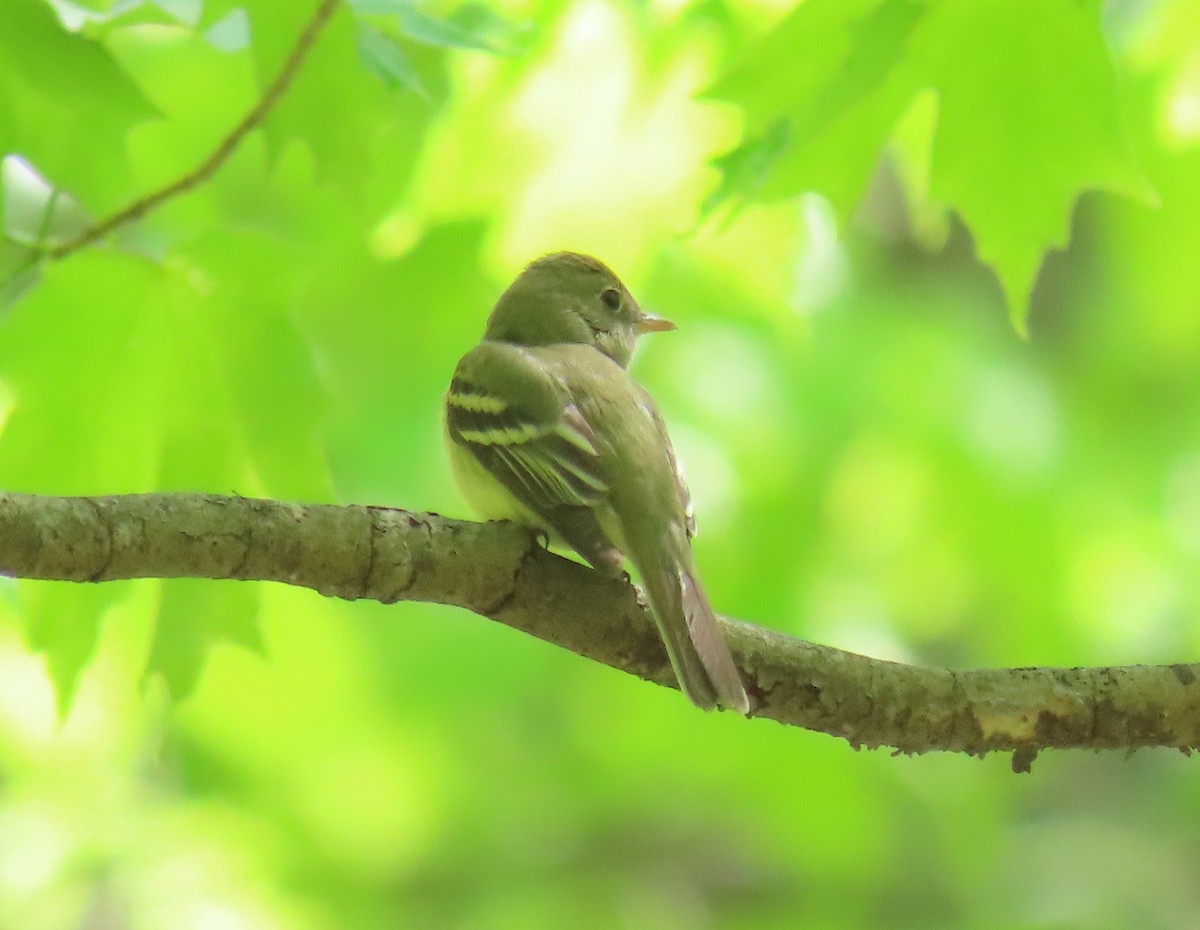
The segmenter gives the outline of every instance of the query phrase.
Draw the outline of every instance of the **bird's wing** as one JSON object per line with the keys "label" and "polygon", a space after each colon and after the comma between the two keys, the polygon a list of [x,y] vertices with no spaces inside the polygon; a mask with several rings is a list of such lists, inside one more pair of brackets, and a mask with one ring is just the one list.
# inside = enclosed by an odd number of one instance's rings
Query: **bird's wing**
{"label": "bird's wing", "polygon": [[591,429],[569,397],[566,388],[531,353],[507,344],[484,343],[461,360],[447,396],[447,421],[451,438],[467,447],[521,502],[539,512],[558,506],[595,506],[607,496],[608,486],[597,470],[599,457]]}
{"label": "bird's wing", "polygon": [[620,571],[621,555],[600,527],[596,510],[608,499],[609,487],[600,469],[601,459],[594,432],[573,401],[564,383],[532,352],[509,344],[484,342],[461,360],[446,398],[447,424],[451,440],[466,448],[516,498],[593,565],[609,574]]}
{"label": "bird's wing", "polygon": [[684,518],[688,537],[694,537],[697,531],[692,498],[679,460],[672,445],[664,418],[647,391],[638,385],[643,407],[649,412],[664,446],[675,478],[675,489]]}

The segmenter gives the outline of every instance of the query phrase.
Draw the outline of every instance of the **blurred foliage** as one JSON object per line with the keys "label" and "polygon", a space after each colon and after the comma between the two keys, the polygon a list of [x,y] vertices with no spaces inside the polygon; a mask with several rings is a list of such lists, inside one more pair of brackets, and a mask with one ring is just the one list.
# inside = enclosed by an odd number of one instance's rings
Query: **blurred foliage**
{"label": "blurred foliage", "polygon": [[[1188,0],[693,0],[361,0],[337,14],[283,101],[212,179],[98,245],[47,265],[40,251],[196,166],[254,104],[316,4],[245,0],[0,0],[0,488],[56,495],[182,490],[394,505],[466,516],[442,459],[439,401],[457,358],[477,339],[491,302],[524,261],[556,247],[595,252],[619,270],[642,301],[681,326],[644,346],[635,371],[661,403],[690,474],[701,524],[697,561],[721,610],[811,639],[898,660],[964,666],[1188,661],[1200,642],[1200,287],[1193,265],[1200,171],[1200,8]],[[94,587],[0,581],[0,928],[769,928],[1186,928],[1198,923],[1195,762],[1171,754],[1045,756],[1020,780],[1004,760],[859,754],[824,736],[694,711],[680,698],[457,611],[425,605],[344,604],[268,585],[142,582]]]}
{"label": "blurred foliage", "polygon": [[717,199],[746,191],[773,199],[815,190],[826,197],[843,220],[858,206],[876,168],[881,147],[894,133],[907,152],[905,179],[926,208],[953,208],[971,229],[980,257],[994,266],[1022,331],[1025,305],[1045,248],[1066,246],[1072,205],[1078,192],[1094,187],[1153,197],[1121,124],[1117,83],[1101,29],[1100,0],[1045,4],[1037,0],[981,0],[973,3],[912,0],[806,0],[773,29],[710,92],[743,108],[748,139],[731,160],[762,152],[761,165],[747,177],[731,172]]}

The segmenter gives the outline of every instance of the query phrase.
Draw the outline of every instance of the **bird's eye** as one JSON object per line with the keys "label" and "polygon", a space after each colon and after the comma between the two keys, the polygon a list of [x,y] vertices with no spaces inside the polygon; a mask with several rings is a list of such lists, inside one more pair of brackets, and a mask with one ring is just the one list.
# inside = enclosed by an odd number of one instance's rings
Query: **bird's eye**
{"label": "bird's eye", "polygon": [[600,295],[601,301],[611,310],[616,310],[620,308],[621,304],[621,296],[619,291],[613,288],[609,288],[602,291]]}

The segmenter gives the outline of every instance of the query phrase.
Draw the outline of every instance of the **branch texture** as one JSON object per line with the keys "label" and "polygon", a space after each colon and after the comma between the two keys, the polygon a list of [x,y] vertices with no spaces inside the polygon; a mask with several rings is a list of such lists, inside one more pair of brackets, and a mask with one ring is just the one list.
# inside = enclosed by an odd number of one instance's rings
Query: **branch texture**
{"label": "branch texture", "polygon": [[[507,523],[478,524],[383,507],[311,505],[208,495],[161,494],[76,498],[0,494],[0,575],[87,583],[154,576],[271,581],[308,587],[324,595],[348,599],[427,601],[462,607],[587,657],[662,685],[676,685],[654,625],[628,583],[603,579],[586,567],[543,550],[525,530]],[[838,736],[858,747],[889,746],[906,753],[945,750],[981,755],[992,750],[1012,751],[1014,769],[1027,771],[1038,750],[1055,747],[1128,748],[1169,745],[1186,751],[1200,745],[1200,664],[1065,669],[1031,668],[956,671],[896,664],[809,643],[728,618],[722,623],[755,705],[753,715]]]}

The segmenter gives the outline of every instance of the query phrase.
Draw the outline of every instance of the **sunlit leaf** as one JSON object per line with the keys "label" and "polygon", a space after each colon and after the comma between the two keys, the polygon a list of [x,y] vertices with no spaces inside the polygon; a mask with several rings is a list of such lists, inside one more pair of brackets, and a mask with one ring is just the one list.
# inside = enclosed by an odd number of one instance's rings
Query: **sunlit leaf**
{"label": "sunlit leaf", "polygon": [[[8,489],[52,493],[106,493],[143,487],[154,473],[158,436],[151,424],[161,416],[157,391],[145,389],[158,378],[156,346],[143,338],[144,321],[152,311],[157,275],[141,260],[102,251],[82,253],[70,262],[46,266],[44,281],[0,322],[0,376],[16,396],[16,406],[5,425],[0,470],[0,484]],[[47,456],[47,447],[58,451]]]}
{"label": "sunlit leaf", "polygon": [[126,0],[102,11],[89,11],[63,3],[56,3],[55,7],[67,28],[93,39],[104,39],[116,29],[140,26],[174,26],[194,23],[194,18],[188,19],[186,14],[198,14],[199,7],[196,3],[193,10],[188,10],[186,4],[181,4],[178,11],[172,9],[168,3],[154,3],[147,0]]}
{"label": "sunlit leaf", "polygon": [[[392,155],[392,136],[402,126],[409,146],[415,141],[414,128],[429,117],[428,104],[417,95],[394,93],[363,65],[361,29],[348,8],[339,8],[325,27],[291,86],[269,115],[265,127],[273,158],[287,145],[298,140],[312,152],[317,178],[359,200],[371,194],[366,188],[372,172],[363,169],[378,157],[394,169],[398,162]],[[245,4],[251,23],[253,53],[263,86],[273,80],[312,15],[312,7],[258,2]],[[399,67],[378,42],[370,42],[370,50],[377,56],[385,56],[388,66]],[[431,72],[421,71],[421,83],[432,92],[428,77],[443,66],[439,62]],[[330,132],[327,113],[338,113],[338,132]],[[411,102],[395,99],[411,95]]]}
{"label": "sunlit leaf", "polygon": [[0,188],[5,194],[2,232],[7,237],[37,248],[60,244],[76,237],[88,227],[91,221],[86,212],[72,196],[50,186],[32,166],[18,156],[9,156],[0,160]]}
{"label": "sunlit leaf", "polygon": [[392,15],[414,7],[414,0],[351,0],[350,4],[356,13],[360,15]]}
{"label": "sunlit leaf", "polygon": [[92,210],[105,210],[129,194],[125,134],[134,126],[156,114],[142,93],[100,43],[66,31],[43,0],[5,0],[0,6],[0,106],[0,154],[16,153],[24,157],[53,185],[67,190]]}
{"label": "sunlit leaf", "polygon": [[62,15],[69,16],[73,14],[86,16],[88,15],[100,17],[113,14],[132,7],[144,6],[142,0],[57,0],[53,7]]}
{"label": "sunlit leaf", "polygon": [[146,676],[163,675],[172,698],[177,701],[185,700],[193,691],[211,647],[218,642],[233,643],[261,653],[263,647],[257,620],[260,596],[259,588],[251,584],[231,582],[220,586],[204,580],[174,579],[163,584],[157,624],[146,668]]}
{"label": "sunlit leaf", "polygon": [[369,71],[390,87],[406,89],[427,97],[428,92],[408,57],[395,40],[366,23],[358,25],[358,46],[363,63]]}
{"label": "sunlit leaf", "polygon": [[814,190],[827,197],[843,222],[859,203],[878,161],[881,148],[915,88],[914,78],[903,57],[923,8],[917,0],[858,0],[848,3],[829,0],[803,3],[711,91],[714,96],[739,103],[746,111],[748,131],[764,133],[749,143],[748,157],[736,158],[738,172],[754,171],[753,187],[763,199],[776,199]]}
{"label": "sunlit leaf", "polygon": [[197,27],[202,30],[210,27],[215,23],[225,18],[232,12],[239,9],[244,10],[251,5],[244,0],[202,0],[202,8],[197,23]]}
{"label": "sunlit leaf", "polygon": [[959,210],[976,239],[979,255],[997,269],[1018,329],[1024,329],[1024,307],[1045,250],[1067,244],[1074,201],[1082,190],[1098,188],[1146,197],[1150,195],[1123,127],[1112,63],[1101,32],[1099,1],[1043,4],[1034,0],[987,0],[975,3],[939,4],[929,10],[915,53],[939,91],[938,127],[934,139],[931,194]]}
{"label": "sunlit leaf", "polygon": [[357,7],[360,13],[387,14],[387,19],[391,20],[400,34],[411,40],[438,47],[471,49],[482,51],[495,51],[486,39],[486,29],[481,29],[476,33],[463,28],[452,21],[435,17],[423,11],[413,4],[399,2],[393,3],[378,2]]}
{"label": "sunlit leaf", "polygon": [[20,596],[25,631],[30,647],[44,656],[47,670],[54,684],[60,714],[64,715],[71,708],[81,675],[93,656],[105,611],[125,595],[128,587],[112,585],[55,585],[44,583],[22,582]]}
{"label": "sunlit leaf", "polygon": [[153,4],[182,22],[194,25],[198,22],[204,6],[204,0],[150,0]]}
{"label": "sunlit leaf", "polygon": [[250,43],[250,32],[249,21],[244,10],[239,8],[230,11],[227,15],[213,23],[204,33],[205,39],[214,47],[224,52],[231,53],[245,49]]}
{"label": "sunlit leaf", "polygon": [[[251,262],[253,239],[232,250],[223,240],[191,274],[164,274],[140,259],[103,252],[83,253],[70,263],[51,266],[44,283],[0,320],[0,376],[17,401],[3,432],[0,483],[5,489],[62,493],[105,493],[162,488],[229,492],[249,491],[303,499],[329,498],[328,479],[316,433],[322,407],[310,356],[288,319],[288,294],[277,287],[280,252],[261,248]],[[177,691],[201,665],[206,644],[214,637],[246,638],[244,622],[227,629],[215,620],[197,625],[173,594],[164,599],[171,631],[159,635]],[[86,659],[96,619],[77,618],[81,634],[58,641],[49,632],[35,640],[68,690]],[[232,586],[206,600],[217,615],[244,616]],[[200,284],[206,274],[223,283],[214,293]],[[188,665],[178,642],[197,644]],[[68,322],[84,310],[90,323]]]}
{"label": "sunlit leaf", "polygon": [[296,270],[294,256],[266,236],[212,236],[195,244],[190,259],[196,263],[192,271],[217,285],[194,293],[193,336],[204,341],[204,358],[212,367],[205,372],[214,385],[198,385],[197,400],[203,405],[206,392],[227,399],[229,413],[247,465],[265,492],[278,497],[308,499],[328,497],[331,489],[318,434],[325,411],[324,395],[314,369],[314,355],[300,335],[293,320],[296,296],[276,283]]}
{"label": "sunlit leaf", "polygon": [[[739,104],[746,116],[747,141],[723,165],[732,172],[716,196],[748,191],[768,201],[812,190],[826,196],[844,221],[860,203],[887,141],[921,90],[933,87],[938,97],[928,192],[931,197],[958,210],[977,240],[979,255],[997,270],[1018,330],[1036,273],[1047,250],[1065,245],[1075,196],[1086,189],[1099,188],[1148,197],[1149,192],[1122,126],[1114,74],[1101,31],[1099,2],[1041,4],[1036,2],[928,3],[918,0],[811,0],[800,5],[710,91],[713,96]],[[789,135],[785,145],[769,144],[777,135],[782,124]]]}
{"label": "sunlit leaf", "polygon": [[482,38],[471,34],[450,21],[435,18],[414,8],[398,14],[396,18],[401,32],[408,38],[431,45],[449,48],[461,48],[488,51],[494,51]]}
{"label": "sunlit leaf", "polygon": [[39,281],[41,276],[40,255],[36,249],[7,239],[0,239],[0,314],[19,300]]}
{"label": "sunlit leaf", "polygon": [[505,18],[493,7],[481,2],[467,2],[455,10],[447,21],[488,49],[501,54],[518,55],[527,51],[537,35],[531,23],[515,19]]}
{"label": "sunlit leaf", "polygon": [[717,159],[714,163],[722,172],[720,186],[705,201],[705,213],[709,214],[731,199],[750,199],[757,193],[766,180],[774,164],[784,153],[788,147],[791,124],[788,119],[781,119],[761,135],[744,143],[737,148]]}

